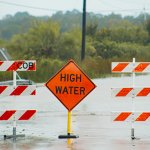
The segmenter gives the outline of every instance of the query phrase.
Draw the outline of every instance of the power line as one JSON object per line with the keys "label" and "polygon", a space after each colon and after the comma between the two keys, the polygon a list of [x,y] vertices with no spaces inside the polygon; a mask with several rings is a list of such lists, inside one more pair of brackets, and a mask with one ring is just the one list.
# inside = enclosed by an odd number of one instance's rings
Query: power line
{"label": "power line", "polygon": [[[143,12],[143,9],[125,9],[123,10],[103,10],[93,11],[96,13],[102,13],[115,12],[115,13],[118,12],[126,12],[130,13],[133,12]],[[145,9],[145,12],[149,12],[150,10],[150,9]],[[88,10],[88,12],[93,12],[92,8],[91,10]]]}
{"label": "power line", "polygon": [[27,8],[40,10],[47,11],[56,11],[54,12],[59,11],[61,10],[52,9],[39,7],[32,6],[19,4],[18,3],[14,3],[10,2],[0,1],[0,3],[13,6],[22,7]]}
{"label": "power line", "polygon": [[[15,3],[3,1],[0,0],[0,3],[3,4],[9,5],[12,6],[22,7],[26,8],[39,10],[46,11],[54,11],[52,12],[63,11],[64,12],[68,10],[64,10],[52,9],[47,8],[32,6],[26,5]],[[143,11],[143,9],[117,9],[119,10],[115,9],[117,10],[100,10],[96,11],[94,10],[95,13],[99,13],[112,12],[136,12]],[[145,9],[145,12],[150,11],[150,9]],[[87,12],[92,12],[92,10],[87,10]]]}

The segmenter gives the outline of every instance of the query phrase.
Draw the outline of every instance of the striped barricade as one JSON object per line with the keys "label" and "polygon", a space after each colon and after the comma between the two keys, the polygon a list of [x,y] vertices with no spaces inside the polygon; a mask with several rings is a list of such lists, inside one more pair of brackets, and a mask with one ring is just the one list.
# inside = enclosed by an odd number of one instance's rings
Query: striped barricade
{"label": "striped barricade", "polygon": [[142,122],[150,120],[150,112],[112,112],[112,117],[113,121],[118,122],[129,122],[133,121],[133,117],[134,118],[134,122]]}
{"label": "striped barricade", "polygon": [[139,87],[131,88],[133,87],[128,87],[126,88],[111,88],[111,91],[112,97],[117,97],[115,98],[120,97],[149,97],[150,95],[150,87]]}
{"label": "striped barricade", "polygon": [[34,118],[37,111],[35,110],[7,110],[5,111],[0,111],[0,121],[7,121],[14,120],[14,116],[15,116],[15,120],[18,121],[27,121],[32,119],[36,119]]}
{"label": "striped barricade", "polygon": [[118,122],[130,121],[132,122],[131,133],[131,139],[135,139],[134,132],[134,122],[141,122],[149,120],[150,116],[150,112],[144,112],[140,113],[134,112],[134,98],[141,97],[146,97],[150,96],[150,87],[135,87],[135,73],[150,73],[150,62],[135,62],[135,58],[133,58],[133,62],[112,62],[111,69],[112,73],[131,73],[132,75],[132,87],[115,88],[111,88],[111,92],[112,96],[117,98],[118,97],[132,97],[132,112],[125,112],[117,113],[113,119],[113,121]]}
{"label": "striped barricade", "polygon": [[36,71],[36,61],[34,60],[19,60],[15,61],[0,61],[0,71]]}
{"label": "striped barricade", "polygon": [[112,64],[111,69],[113,73],[134,73],[132,72],[139,73],[149,73],[150,71],[150,62],[134,62],[136,63],[130,62],[112,62]]}
{"label": "striped barricade", "polygon": [[[13,86],[9,85],[0,85],[0,96],[24,96],[29,95],[27,96],[35,95],[36,93],[36,86],[32,85],[17,85],[16,78],[16,72],[19,71],[36,71],[36,61],[34,60],[18,60],[16,61],[0,61],[0,71],[12,71],[13,73]],[[6,111],[1,113],[0,117],[0,121],[4,121],[13,120],[13,134],[11,135],[4,135],[4,139],[14,138],[12,139],[14,140],[18,137],[22,137],[26,136],[24,134],[16,135],[16,121],[26,121],[32,119],[36,112],[36,110],[27,110],[23,111],[15,110],[8,110]]]}
{"label": "striped barricade", "polygon": [[25,96],[29,95],[27,96],[36,95],[36,85],[18,85],[14,87],[15,86],[4,85],[0,85],[0,96]]}

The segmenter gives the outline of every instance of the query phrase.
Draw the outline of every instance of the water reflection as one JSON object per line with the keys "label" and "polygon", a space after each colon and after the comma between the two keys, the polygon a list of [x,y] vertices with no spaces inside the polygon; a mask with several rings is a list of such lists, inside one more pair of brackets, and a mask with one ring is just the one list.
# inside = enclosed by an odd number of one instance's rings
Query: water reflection
{"label": "water reflection", "polygon": [[16,148],[16,140],[14,140],[13,143],[13,150],[16,150],[17,146]]}
{"label": "water reflection", "polygon": [[42,146],[43,148],[43,146],[48,148],[52,146],[51,144],[51,140],[46,138],[32,137],[28,137],[27,139],[21,138],[16,139],[16,141],[15,141],[12,139],[5,140],[0,141],[0,150],[21,150],[19,149],[24,150],[30,150],[37,149],[41,149]]}
{"label": "water reflection", "polygon": [[68,139],[67,142],[67,148],[70,150],[75,150],[74,147],[74,140],[72,139]]}

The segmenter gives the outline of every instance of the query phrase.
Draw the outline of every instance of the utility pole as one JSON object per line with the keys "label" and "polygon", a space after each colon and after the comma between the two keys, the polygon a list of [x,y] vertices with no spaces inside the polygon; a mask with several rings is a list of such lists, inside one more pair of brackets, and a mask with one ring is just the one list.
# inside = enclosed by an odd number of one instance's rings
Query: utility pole
{"label": "utility pole", "polygon": [[81,56],[81,61],[83,61],[85,57],[85,47],[86,33],[86,0],[83,0],[83,9],[82,22],[82,43]]}

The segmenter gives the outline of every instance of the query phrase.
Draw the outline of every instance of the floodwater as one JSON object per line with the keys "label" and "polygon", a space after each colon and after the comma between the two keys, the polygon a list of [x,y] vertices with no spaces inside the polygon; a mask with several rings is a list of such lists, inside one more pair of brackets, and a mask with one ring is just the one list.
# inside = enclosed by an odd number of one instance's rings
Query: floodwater
{"label": "floodwater", "polygon": [[[134,124],[135,132],[135,136],[137,139],[131,141],[131,122],[118,122],[116,123],[112,121],[112,112],[132,111],[133,110],[143,112],[150,112],[150,98],[146,97],[142,98],[134,98],[134,109],[132,103],[132,98],[111,98],[111,87],[132,87],[132,77],[130,76],[127,77],[123,76],[121,77],[115,77],[100,79],[94,79],[93,81],[98,87],[84,99],[72,112],[72,124],[71,126],[73,134],[79,135],[79,139],[73,139],[69,140],[65,139],[58,139],[58,136],[61,135],[67,134],[67,111],[64,107],[52,94],[46,87],[39,87],[37,90],[37,95],[32,97],[25,96],[23,97],[1,97],[0,102],[0,110],[3,111],[11,109],[23,110],[30,109],[35,109],[39,111],[34,119],[30,121],[24,122],[17,122],[17,134],[26,134],[25,138],[18,138],[14,143],[12,139],[3,140],[3,135],[8,135],[12,134],[12,121],[6,122],[1,122],[0,127],[0,150],[150,150],[150,118],[148,121]],[[148,87],[150,86],[150,75],[143,75],[141,76],[137,76],[135,80],[135,86]]]}

